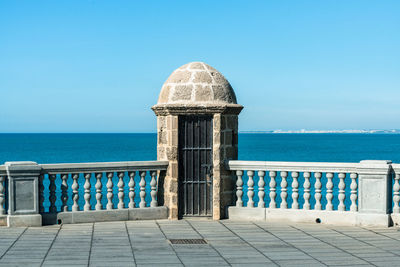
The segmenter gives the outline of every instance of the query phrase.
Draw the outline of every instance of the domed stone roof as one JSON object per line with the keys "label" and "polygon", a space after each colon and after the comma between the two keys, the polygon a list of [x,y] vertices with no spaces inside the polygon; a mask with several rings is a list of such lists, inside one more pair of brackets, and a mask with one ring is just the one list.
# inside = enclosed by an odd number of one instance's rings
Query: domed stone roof
{"label": "domed stone roof", "polygon": [[208,65],[202,62],[193,62],[182,66],[175,70],[169,77],[162,87],[157,104],[233,104],[237,104],[236,96],[230,84],[220,72]]}

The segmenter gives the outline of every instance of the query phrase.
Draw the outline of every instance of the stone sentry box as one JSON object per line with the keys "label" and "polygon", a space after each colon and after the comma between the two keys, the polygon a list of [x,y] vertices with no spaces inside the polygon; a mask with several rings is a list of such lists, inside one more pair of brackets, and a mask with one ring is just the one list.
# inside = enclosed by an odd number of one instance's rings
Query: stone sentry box
{"label": "stone sentry box", "polygon": [[[157,160],[169,160],[169,165],[165,177],[159,181],[159,193],[165,203],[159,203],[169,207],[169,219],[177,219],[183,216],[181,206],[186,204],[181,201],[179,195],[183,189],[179,187],[180,181],[183,177],[179,154],[182,138],[182,133],[179,133],[179,120],[183,120],[188,116],[202,116],[207,115],[211,117],[212,133],[212,156],[211,189],[212,194],[211,215],[214,220],[225,218],[227,207],[233,204],[235,180],[230,171],[226,170],[225,160],[232,159],[237,159],[238,151],[238,115],[243,107],[237,103],[235,94],[231,86],[221,73],[207,64],[200,62],[193,62],[182,66],[174,71],[163,85],[156,105],[152,107],[157,117]],[[196,198],[195,192],[190,196]]]}

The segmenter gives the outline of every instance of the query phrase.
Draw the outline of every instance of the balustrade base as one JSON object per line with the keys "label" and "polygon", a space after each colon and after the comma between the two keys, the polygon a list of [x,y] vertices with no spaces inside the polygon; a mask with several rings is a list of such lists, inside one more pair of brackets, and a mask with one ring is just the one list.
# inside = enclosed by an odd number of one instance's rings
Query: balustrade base
{"label": "balustrade base", "polygon": [[366,213],[360,213],[362,212],[358,213],[357,214],[357,225],[366,226],[385,226],[387,227],[392,225],[391,215],[389,214]]}
{"label": "balustrade base", "polygon": [[[343,211],[308,210],[280,209],[261,208],[235,207],[229,207],[228,209],[229,219],[237,220],[277,222],[310,223],[315,223],[350,226],[382,226],[387,227],[391,225],[390,220],[390,214],[366,214],[357,212]],[[400,215],[399,217],[399,224],[400,222]]]}
{"label": "balustrade base", "polygon": [[123,209],[91,211],[62,212],[57,214],[57,219],[58,223],[66,224],[81,223],[105,222],[110,221],[116,221],[139,220],[145,220],[168,219],[168,208],[163,206],[164,207],[149,207],[145,208]]}
{"label": "balustrade base", "polygon": [[228,218],[234,220],[240,220],[259,221],[265,221],[266,219],[266,215],[265,208],[257,208],[237,207],[232,206],[228,208]]}
{"label": "balustrade base", "polygon": [[42,216],[39,214],[31,214],[29,215],[8,215],[7,218],[7,226],[10,227],[35,227],[42,226]]}
{"label": "balustrade base", "polygon": [[7,226],[7,215],[0,215],[0,226]]}

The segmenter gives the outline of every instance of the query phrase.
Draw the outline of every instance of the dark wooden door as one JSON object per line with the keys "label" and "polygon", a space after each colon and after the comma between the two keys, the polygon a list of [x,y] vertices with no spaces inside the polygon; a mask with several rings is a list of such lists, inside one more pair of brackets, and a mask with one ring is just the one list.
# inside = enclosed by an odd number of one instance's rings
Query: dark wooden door
{"label": "dark wooden door", "polygon": [[213,136],[212,125],[212,116],[207,116],[199,115],[197,116],[180,116],[179,119],[179,213],[180,217],[185,216],[212,216],[212,140]]}

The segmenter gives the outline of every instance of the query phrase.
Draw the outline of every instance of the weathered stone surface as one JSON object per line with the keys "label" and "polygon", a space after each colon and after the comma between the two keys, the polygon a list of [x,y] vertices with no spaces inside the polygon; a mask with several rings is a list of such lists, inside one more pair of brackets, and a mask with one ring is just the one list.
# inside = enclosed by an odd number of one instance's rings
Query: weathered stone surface
{"label": "weathered stone surface", "polygon": [[158,143],[161,144],[167,144],[167,133],[165,131],[161,130],[158,133]]}
{"label": "weathered stone surface", "polygon": [[233,191],[231,190],[235,189],[236,183],[236,179],[232,179],[234,178],[231,176],[227,176],[223,175],[223,177],[221,174],[222,186],[222,191]]}
{"label": "weathered stone surface", "polygon": [[214,113],[213,120],[213,128],[214,132],[220,132],[221,130],[221,125],[222,115],[217,113],[215,115]]}
{"label": "weathered stone surface", "polygon": [[178,180],[178,165],[176,161],[174,162],[175,161],[171,161],[171,169],[170,167],[171,171],[171,179]]}
{"label": "weathered stone surface", "polygon": [[165,149],[164,147],[159,145],[157,149],[157,160],[166,159]]}
{"label": "weathered stone surface", "polygon": [[177,70],[168,78],[167,83],[187,83],[191,77],[192,73],[192,72],[185,70]]}
{"label": "weathered stone surface", "polygon": [[199,84],[195,85],[195,101],[199,101],[204,102],[202,101],[207,101],[212,98],[212,96],[211,87],[208,85],[197,85]]}
{"label": "weathered stone surface", "polygon": [[168,130],[173,131],[173,130],[177,130],[178,128],[178,116],[173,116],[171,115],[167,117],[167,124]]}
{"label": "weathered stone surface", "polygon": [[217,84],[228,85],[226,80],[224,76],[215,69],[211,67],[209,67],[213,70],[210,70],[210,73],[212,77]]}
{"label": "weathered stone surface", "polygon": [[169,85],[165,85],[161,91],[159,98],[159,102],[166,103],[169,101],[169,98],[171,86]]}
{"label": "weathered stone surface", "polygon": [[172,195],[176,195],[178,192],[178,184],[173,182],[170,182],[169,185],[169,192],[172,193],[174,194]]}
{"label": "weathered stone surface", "polygon": [[224,132],[224,141],[225,139],[224,144],[227,145],[233,145],[233,135],[232,131],[234,130],[228,130]]}
{"label": "weathered stone surface", "polygon": [[190,69],[199,70],[205,70],[205,68],[201,62],[194,62],[190,64]]}
{"label": "weathered stone surface", "polygon": [[178,159],[177,156],[178,158],[177,153],[177,149],[174,147],[167,147],[167,159],[170,160],[176,160]]}
{"label": "weathered stone surface", "polygon": [[[163,86],[159,98],[158,103],[161,104],[186,103],[199,103],[197,102],[208,103],[236,104],[236,96],[231,86],[224,76],[213,68],[209,67],[207,64],[200,62],[193,62],[180,68],[172,73]],[[192,95],[192,90],[196,91]],[[189,97],[193,95],[195,97]]]}
{"label": "weathered stone surface", "polygon": [[236,159],[237,157],[237,149],[235,147],[229,146],[231,147],[226,147],[225,150],[225,159]]}
{"label": "weathered stone surface", "polygon": [[166,126],[167,117],[165,116],[158,116],[157,119],[157,125],[158,129],[164,129]]}
{"label": "weathered stone surface", "polygon": [[209,73],[205,71],[202,71],[194,73],[194,77],[193,82],[196,83],[208,83],[208,84],[212,83],[212,79]]}
{"label": "weathered stone surface", "polygon": [[169,138],[170,136],[169,144],[174,147],[177,147],[178,145],[178,132],[177,130],[174,130],[170,131],[170,133]]}
{"label": "weathered stone surface", "polygon": [[232,129],[237,129],[238,120],[237,116],[236,116],[228,115],[230,116],[225,116],[226,118],[227,124],[227,128]]}
{"label": "weathered stone surface", "polygon": [[234,102],[232,97],[227,90],[227,89],[220,85],[212,85],[212,89],[214,94],[214,100],[217,101],[226,102],[230,103]]}
{"label": "weathered stone surface", "polygon": [[176,86],[171,99],[172,99],[172,101],[186,100],[190,100],[192,95],[192,93],[193,85],[178,85]]}
{"label": "weathered stone surface", "polygon": [[169,219],[176,220],[178,219],[178,210],[177,206],[171,206],[173,207],[169,207]]}

